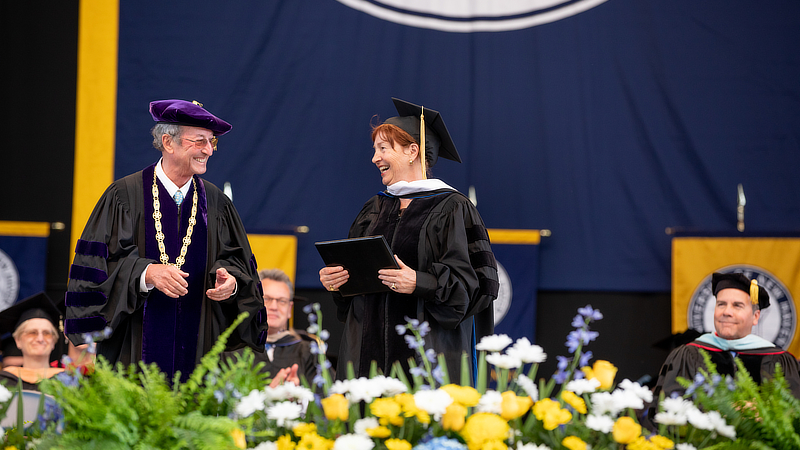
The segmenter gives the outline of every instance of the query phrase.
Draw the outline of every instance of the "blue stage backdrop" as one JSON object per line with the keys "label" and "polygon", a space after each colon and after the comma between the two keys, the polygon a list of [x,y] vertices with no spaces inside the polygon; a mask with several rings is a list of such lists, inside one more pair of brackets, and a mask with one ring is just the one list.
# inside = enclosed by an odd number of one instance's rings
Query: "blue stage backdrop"
{"label": "blue stage backdrop", "polygon": [[486,2],[431,2],[481,5],[477,22],[451,11],[387,9],[378,0],[267,0],[164,2],[152,0],[120,0],[116,176],[124,176],[156,161],[159,153],[150,147],[148,101],[169,98],[197,100],[234,126],[221,140],[206,177],[218,185],[231,182],[236,206],[248,229],[280,229],[306,225],[310,231],[299,236],[297,286],[318,287],[319,259],[312,242],[343,237],[364,201],[382,188],[378,171],[371,163],[370,122],[395,115],[390,97],[395,96],[440,111],[465,162],[440,161],[432,173],[463,192],[474,185],[487,228],[550,229],[554,232],[541,252],[540,290],[668,291],[670,287],[670,237],[663,232],[667,226],[719,231],[735,227],[736,184],[742,183],[747,196],[747,230],[800,230],[800,1],[654,0],[562,1],[545,10],[524,12],[502,9],[509,4],[538,4],[542,2]]}

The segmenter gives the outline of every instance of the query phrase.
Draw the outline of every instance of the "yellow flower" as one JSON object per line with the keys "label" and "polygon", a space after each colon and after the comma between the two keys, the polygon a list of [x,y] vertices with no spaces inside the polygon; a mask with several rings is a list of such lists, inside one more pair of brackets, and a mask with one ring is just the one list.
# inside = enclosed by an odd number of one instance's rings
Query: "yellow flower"
{"label": "yellow flower", "polygon": [[600,383],[600,389],[607,390],[612,388],[617,369],[612,363],[604,360],[596,360],[592,368],[586,366],[581,368],[587,379],[597,379]]}
{"label": "yellow flower", "polygon": [[661,449],[666,450],[673,448],[675,445],[673,441],[666,437],[659,435],[655,435],[650,437],[650,441]]}
{"label": "yellow flower", "polygon": [[322,405],[325,415],[328,420],[336,420],[347,421],[349,417],[349,401],[341,394],[333,394],[328,397],[321,400]]}
{"label": "yellow flower", "polygon": [[559,425],[567,423],[572,419],[572,415],[568,410],[560,408],[560,404],[548,398],[545,398],[534,404],[533,409],[534,414],[538,420],[542,421],[543,425],[546,430],[552,430],[558,427]]}
{"label": "yellow flower", "polygon": [[626,444],[633,442],[638,437],[641,435],[642,427],[630,417],[625,416],[618,418],[613,427],[612,432],[615,441],[619,443]]}
{"label": "yellow flower", "polygon": [[573,436],[566,436],[561,442],[562,445],[566,447],[570,450],[587,450],[588,447],[586,442],[582,441],[580,438]]}
{"label": "yellow flower", "polygon": [[491,440],[486,442],[481,446],[481,450],[507,450],[508,448],[504,442],[500,440]]}
{"label": "yellow flower", "polygon": [[322,437],[315,432],[311,433],[308,433],[302,436],[302,437],[298,443],[296,448],[304,450],[328,450],[333,448],[334,441],[326,439]]}
{"label": "yellow flower", "polygon": [[380,423],[383,425],[390,423],[396,426],[402,426],[404,422],[404,418],[400,415],[402,411],[401,405],[392,398],[376,398],[370,405],[370,410],[372,414],[380,419]]}
{"label": "yellow flower", "polygon": [[388,450],[411,450],[412,446],[408,441],[401,439],[387,439],[384,443]]}
{"label": "yellow flower", "polygon": [[316,423],[312,422],[308,423],[301,422],[295,426],[292,430],[296,437],[301,437],[308,433],[315,433],[317,430]]}
{"label": "yellow flower", "polygon": [[391,436],[391,431],[387,427],[383,426],[377,426],[379,427],[369,428],[365,430],[367,434],[371,437],[380,438],[385,438]]}
{"label": "yellow flower", "polygon": [[290,435],[283,435],[277,439],[276,443],[277,447],[277,450],[294,450],[296,445],[291,439]]}
{"label": "yellow flower", "polygon": [[660,450],[662,448],[652,442],[647,440],[644,436],[639,436],[630,443],[626,445],[627,450]]}
{"label": "yellow flower", "polygon": [[480,393],[475,389],[469,386],[461,386],[453,384],[449,384],[441,387],[441,389],[448,393],[452,397],[454,401],[459,403],[464,406],[471,407],[477,405],[481,397]]}
{"label": "yellow flower", "polygon": [[448,406],[445,413],[442,417],[441,423],[444,430],[450,431],[450,430],[458,432],[464,427],[466,414],[467,414],[467,408],[459,403],[453,403]]}
{"label": "yellow flower", "polygon": [[247,444],[245,435],[244,431],[238,428],[233,428],[230,433],[234,441],[234,445],[238,448],[243,449],[247,449]]}
{"label": "yellow flower", "polygon": [[517,397],[515,393],[511,391],[506,391],[501,394],[502,398],[501,407],[501,416],[506,420],[512,420],[522,416],[530,409],[533,403],[532,399],[529,397]]}
{"label": "yellow flower", "polygon": [[416,417],[419,422],[426,424],[430,423],[430,417],[427,412],[417,407],[413,394],[401,393],[393,397],[394,400],[401,405],[404,417]]}
{"label": "yellow flower", "polygon": [[17,450],[17,447],[15,446],[6,446],[4,450]]}
{"label": "yellow flower", "polygon": [[569,391],[562,391],[561,396],[562,400],[574,408],[578,412],[582,414],[586,414],[587,410],[586,405],[584,400],[573,392]]}
{"label": "yellow flower", "polygon": [[499,416],[491,413],[480,412],[472,415],[467,419],[465,424],[460,433],[467,443],[469,450],[480,450],[485,442],[493,440],[502,440],[506,439],[510,428],[507,422]]}

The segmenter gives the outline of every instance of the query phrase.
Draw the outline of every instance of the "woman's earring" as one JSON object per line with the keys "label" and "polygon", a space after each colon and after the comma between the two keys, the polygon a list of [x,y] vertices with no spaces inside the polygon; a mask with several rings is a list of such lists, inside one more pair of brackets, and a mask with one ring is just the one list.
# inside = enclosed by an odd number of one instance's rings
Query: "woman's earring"
{"label": "woman's earring", "polygon": [[409,160],[409,165],[413,165],[413,160]]}

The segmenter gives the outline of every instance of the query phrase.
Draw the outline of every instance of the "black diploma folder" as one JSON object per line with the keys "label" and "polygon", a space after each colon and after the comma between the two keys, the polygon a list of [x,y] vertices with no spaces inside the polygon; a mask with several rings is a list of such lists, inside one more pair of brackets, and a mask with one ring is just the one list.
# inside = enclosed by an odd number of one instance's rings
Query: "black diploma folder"
{"label": "black diploma folder", "polygon": [[400,269],[397,264],[386,240],[383,235],[320,242],[316,242],[315,245],[326,266],[343,266],[349,273],[349,280],[338,289],[343,296],[352,296],[387,291],[391,289],[382,283],[378,276],[378,270],[386,268]]}

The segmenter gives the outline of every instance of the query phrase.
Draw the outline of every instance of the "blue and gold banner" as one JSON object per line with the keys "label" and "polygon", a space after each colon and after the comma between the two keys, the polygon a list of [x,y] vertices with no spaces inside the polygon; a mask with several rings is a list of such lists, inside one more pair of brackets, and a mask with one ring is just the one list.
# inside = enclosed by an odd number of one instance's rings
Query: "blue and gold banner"
{"label": "blue and gold banner", "polygon": [[759,323],[753,328],[755,333],[796,355],[800,354],[800,342],[798,338],[797,313],[800,296],[800,237],[715,237],[686,236],[674,238],[672,242],[672,325],[674,334],[690,328],[705,332],[713,330],[714,295],[711,289],[711,273],[716,272],[741,272],[766,288],[770,295],[770,307],[762,311]]}
{"label": "blue and gold banner", "polygon": [[46,286],[47,246],[50,227],[49,223],[43,222],[22,222],[0,221],[0,311],[20,300],[45,290]]}
{"label": "blue and gold banner", "polygon": [[493,250],[497,262],[500,279],[500,288],[498,296],[494,303],[495,321],[495,333],[507,335],[515,340],[526,336],[531,342],[535,342],[536,322],[536,305],[539,280],[539,247],[541,236],[539,230],[520,230],[488,229]]}

